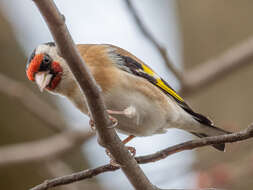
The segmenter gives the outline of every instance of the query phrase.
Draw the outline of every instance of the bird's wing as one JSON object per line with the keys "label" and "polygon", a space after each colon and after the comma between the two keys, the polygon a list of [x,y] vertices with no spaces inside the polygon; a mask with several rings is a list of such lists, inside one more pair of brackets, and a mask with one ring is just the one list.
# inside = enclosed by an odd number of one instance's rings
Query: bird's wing
{"label": "bird's wing", "polygon": [[110,53],[113,53],[117,58],[116,64],[118,68],[136,76],[138,76],[144,78],[164,92],[167,95],[175,100],[179,106],[191,115],[193,116],[193,118],[199,122],[208,126],[213,126],[212,121],[211,121],[207,118],[204,116],[193,111],[186,103],[181,96],[177,94],[175,90],[165,81],[149,67],[136,57],[128,52],[127,51],[115,46],[110,45],[110,47],[114,50]]}

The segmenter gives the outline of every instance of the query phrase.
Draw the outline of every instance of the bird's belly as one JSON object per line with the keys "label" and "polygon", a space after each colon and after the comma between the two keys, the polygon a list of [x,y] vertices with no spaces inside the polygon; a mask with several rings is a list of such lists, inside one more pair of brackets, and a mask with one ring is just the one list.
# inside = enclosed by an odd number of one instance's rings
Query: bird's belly
{"label": "bird's belly", "polygon": [[148,136],[159,133],[163,133],[166,131],[164,127],[166,124],[166,110],[161,110],[163,109],[159,103],[151,100],[143,94],[136,92],[125,92],[124,94],[120,93],[107,94],[104,98],[105,98],[106,108],[115,111],[122,111],[130,107],[134,108],[134,113],[132,117],[128,117],[124,115],[111,115],[118,120],[118,124],[117,128],[120,132],[137,136]]}

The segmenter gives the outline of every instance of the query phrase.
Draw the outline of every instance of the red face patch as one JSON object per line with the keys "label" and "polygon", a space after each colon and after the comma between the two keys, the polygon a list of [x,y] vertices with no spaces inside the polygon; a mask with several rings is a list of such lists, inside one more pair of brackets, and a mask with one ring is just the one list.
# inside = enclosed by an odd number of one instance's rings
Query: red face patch
{"label": "red face patch", "polygon": [[49,90],[51,90],[55,89],[61,80],[62,72],[63,72],[62,68],[59,63],[55,62],[53,62],[51,66],[51,68],[55,74],[55,75],[50,83],[50,86],[46,88]]}
{"label": "red face patch", "polygon": [[51,68],[54,72],[55,73],[62,73],[63,72],[62,68],[58,62],[53,62],[51,66]]}
{"label": "red face patch", "polygon": [[35,57],[34,57],[29,65],[29,66],[26,72],[27,76],[29,80],[33,81],[35,80],[34,77],[35,73],[37,73],[40,67],[40,65],[43,59],[44,55],[42,54],[37,54],[39,55],[35,55]]}
{"label": "red face patch", "polygon": [[[51,90],[55,89],[61,80],[62,72],[63,72],[62,68],[58,62],[52,62],[52,63],[49,69],[48,67],[48,72],[53,75],[53,76],[49,84],[46,88],[49,90]],[[35,55],[33,59],[31,61],[26,72],[28,79],[32,81],[35,81],[35,74],[40,71],[39,70],[43,61],[45,55],[43,54],[37,54],[39,55]]]}

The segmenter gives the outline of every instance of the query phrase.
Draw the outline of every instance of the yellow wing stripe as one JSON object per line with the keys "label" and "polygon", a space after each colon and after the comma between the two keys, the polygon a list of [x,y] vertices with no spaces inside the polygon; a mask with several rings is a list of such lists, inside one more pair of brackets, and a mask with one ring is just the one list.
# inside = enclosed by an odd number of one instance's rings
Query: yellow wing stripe
{"label": "yellow wing stripe", "polygon": [[182,102],[184,102],[183,98],[182,98],[173,90],[167,86],[156,74],[155,72],[154,72],[148,67],[142,64],[143,71],[148,74],[154,77],[155,76],[156,76],[158,77],[156,77],[155,77],[157,82],[156,83],[157,87],[158,86],[170,94],[178,100]]}
{"label": "yellow wing stripe", "polygon": [[160,87],[170,94],[177,99],[182,102],[184,101],[183,98],[182,98],[173,90],[166,85],[164,83],[161,79],[157,79],[157,81],[156,85]]}
{"label": "yellow wing stripe", "polygon": [[150,75],[153,76],[156,74],[148,67],[142,64],[142,67],[144,71],[145,72]]}

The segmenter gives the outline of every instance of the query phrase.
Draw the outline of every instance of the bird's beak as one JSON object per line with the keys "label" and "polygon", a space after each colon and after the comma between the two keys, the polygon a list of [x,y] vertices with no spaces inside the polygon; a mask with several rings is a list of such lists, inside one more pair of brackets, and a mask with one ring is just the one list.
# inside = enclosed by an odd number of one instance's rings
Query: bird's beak
{"label": "bird's beak", "polygon": [[43,91],[50,82],[52,78],[53,75],[48,73],[49,72],[39,72],[35,74],[35,80],[41,92],[43,92]]}

